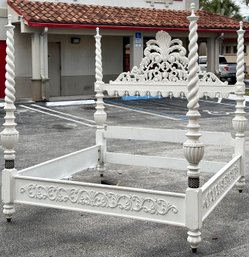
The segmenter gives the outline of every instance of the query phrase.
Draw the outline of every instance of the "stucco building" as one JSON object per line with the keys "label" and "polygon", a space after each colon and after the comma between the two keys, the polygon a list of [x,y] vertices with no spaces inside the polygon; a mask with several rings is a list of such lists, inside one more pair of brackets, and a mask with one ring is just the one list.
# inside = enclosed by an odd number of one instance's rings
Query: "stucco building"
{"label": "stucco building", "polygon": [[[0,33],[1,43],[4,47],[5,33],[3,25],[7,23],[6,18],[7,13],[11,14],[15,27],[16,71],[16,94],[18,98],[31,98],[37,101],[54,97],[76,96],[93,94],[94,86],[94,71],[95,45],[94,40],[95,28],[99,26],[102,37],[104,82],[115,78],[118,74],[134,65],[138,65],[142,57],[145,42],[161,29],[167,31],[174,37],[180,37],[187,47],[188,27],[187,15],[189,15],[190,1],[186,0],[125,0],[111,0],[107,1],[101,0],[76,0],[71,2],[14,0],[1,0],[0,19],[1,28]],[[200,18],[198,22],[199,26],[199,41],[207,43],[209,62],[209,71],[215,71],[218,65],[215,56],[219,55],[221,33],[225,37],[236,37],[236,31],[238,27],[238,21],[203,11],[198,11]],[[198,9],[199,1],[195,1]],[[4,55],[4,49],[1,54]]]}

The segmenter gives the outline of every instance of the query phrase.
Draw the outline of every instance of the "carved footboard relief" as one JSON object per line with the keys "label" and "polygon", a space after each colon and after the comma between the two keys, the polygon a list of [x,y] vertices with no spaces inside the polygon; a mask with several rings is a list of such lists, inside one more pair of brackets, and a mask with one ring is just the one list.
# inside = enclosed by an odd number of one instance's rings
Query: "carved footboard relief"
{"label": "carved footboard relief", "polygon": [[202,210],[203,222],[207,217],[218,204],[224,197],[228,192],[236,183],[239,180],[240,176],[240,166],[241,156],[236,156],[226,165],[208,181],[203,185],[201,189],[202,191]]}
{"label": "carved footboard relief", "polygon": [[138,189],[114,186],[110,186],[87,183],[76,182],[45,179],[35,179],[31,177],[19,177],[15,177],[16,189],[15,193],[16,197],[15,202],[20,203],[71,210],[125,217],[158,222],[168,224],[184,226],[185,208],[185,194]]}

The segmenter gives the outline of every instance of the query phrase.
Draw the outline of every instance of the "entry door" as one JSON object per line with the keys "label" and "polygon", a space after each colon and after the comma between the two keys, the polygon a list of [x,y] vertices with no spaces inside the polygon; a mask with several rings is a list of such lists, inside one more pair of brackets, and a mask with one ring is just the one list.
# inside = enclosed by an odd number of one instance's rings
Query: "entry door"
{"label": "entry door", "polygon": [[4,92],[5,90],[5,73],[6,57],[6,41],[0,41],[0,98],[4,98],[5,94]]}
{"label": "entry door", "polygon": [[48,43],[48,73],[50,81],[49,82],[49,94],[52,98],[53,97],[61,96],[61,48],[60,43],[56,43]]}

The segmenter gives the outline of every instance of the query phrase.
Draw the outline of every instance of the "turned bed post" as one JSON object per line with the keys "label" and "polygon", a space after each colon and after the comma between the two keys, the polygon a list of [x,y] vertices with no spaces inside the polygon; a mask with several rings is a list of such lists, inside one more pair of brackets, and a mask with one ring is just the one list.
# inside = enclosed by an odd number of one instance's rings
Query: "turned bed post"
{"label": "turned bed post", "polygon": [[100,146],[98,163],[97,168],[100,174],[100,176],[103,176],[105,169],[105,164],[104,157],[106,149],[106,141],[104,137],[105,126],[106,118],[107,120],[107,115],[104,109],[105,109],[103,99],[104,96],[103,91],[103,79],[102,64],[101,43],[101,36],[99,33],[99,28],[96,28],[95,43],[95,75],[96,83],[95,81],[96,103],[96,112],[94,113],[94,117],[96,124],[97,128],[96,133],[96,144]]}
{"label": "turned bed post", "polygon": [[13,184],[13,177],[16,173],[15,164],[15,152],[14,148],[18,142],[19,134],[15,127],[16,127],[14,111],[17,109],[14,104],[15,98],[15,81],[14,48],[14,27],[11,23],[11,17],[9,14],[8,19],[8,25],[5,26],[7,30],[6,51],[6,71],[5,78],[6,76],[5,87],[5,102],[4,109],[6,113],[5,118],[4,116],[5,122],[3,125],[4,129],[1,133],[1,142],[4,149],[5,168],[2,173],[2,189],[3,211],[9,223],[15,211],[14,207]]}
{"label": "turned bed post", "polygon": [[187,126],[188,132],[186,133],[187,139],[183,146],[185,158],[186,158],[189,164],[187,173],[188,179],[188,188],[186,192],[186,225],[189,230],[187,239],[194,253],[197,249],[198,245],[201,241],[201,234],[200,229],[202,224],[199,209],[200,200],[199,193],[200,195],[199,186],[199,178],[200,174],[199,167],[199,163],[203,157],[204,153],[204,146],[199,139],[201,135],[199,131],[200,126],[198,122],[200,115],[198,110],[199,106],[199,97],[198,92],[199,88],[198,65],[198,48],[197,41],[198,37],[197,32],[197,23],[198,17],[194,14],[195,6],[192,2],[191,7],[192,11],[188,19],[190,23],[189,26],[189,53],[188,57],[189,61],[188,70],[189,70],[188,81],[188,92],[187,96],[188,104],[188,111],[186,115],[189,121]]}
{"label": "turned bed post", "polygon": [[240,167],[241,176],[240,180],[236,184],[239,191],[241,193],[245,185],[245,132],[247,124],[247,120],[245,117],[245,108],[244,103],[245,99],[244,96],[245,92],[244,73],[244,35],[245,31],[243,29],[243,23],[241,20],[240,24],[240,28],[237,32],[238,36],[237,41],[237,58],[236,75],[237,81],[235,85],[236,103],[235,117],[233,119],[233,127],[236,133],[235,136],[235,146],[234,155],[242,155],[241,162],[241,169]]}

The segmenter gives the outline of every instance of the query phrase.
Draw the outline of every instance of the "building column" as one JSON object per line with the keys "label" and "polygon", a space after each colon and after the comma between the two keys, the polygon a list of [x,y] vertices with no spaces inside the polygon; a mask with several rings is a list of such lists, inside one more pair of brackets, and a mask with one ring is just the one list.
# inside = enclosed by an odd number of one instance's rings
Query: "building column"
{"label": "building column", "polygon": [[40,67],[41,85],[41,94],[42,100],[46,100],[49,99],[49,87],[48,68],[48,29],[49,28],[45,27],[43,32],[40,35]]}
{"label": "building column", "polygon": [[207,70],[216,74],[219,75],[219,56],[220,52],[219,49],[219,40],[221,39],[213,37],[209,37],[207,40],[207,58],[208,62],[207,66]]}
{"label": "building column", "polygon": [[139,66],[143,57],[143,36],[142,32],[135,32],[131,38],[130,41],[130,69],[131,69],[135,66]]}
{"label": "building column", "polygon": [[40,36],[39,32],[34,32],[36,33],[32,34],[32,83],[31,87],[32,95],[32,100],[36,101],[40,101],[42,100],[41,89],[41,85],[40,66]]}

